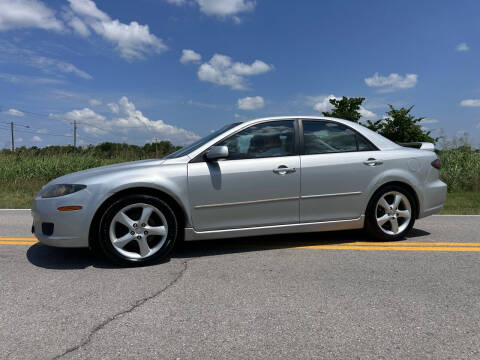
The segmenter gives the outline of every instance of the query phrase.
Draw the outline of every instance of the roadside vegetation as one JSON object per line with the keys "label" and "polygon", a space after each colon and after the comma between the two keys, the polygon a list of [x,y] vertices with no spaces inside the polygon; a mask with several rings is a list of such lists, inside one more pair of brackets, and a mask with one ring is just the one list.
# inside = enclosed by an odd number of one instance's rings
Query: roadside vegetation
{"label": "roadside vegetation", "polygon": [[[43,148],[17,148],[14,152],[5,149],[0,151],[0,208],[29,208],[35,195],[45,183],[57,177],[80,170],[117,163],[152,158],[161,158],[180,148],[165,140],[156,144],[147,144],[142,147],[133,145],[113,143],[103,143],[98,145],[75,149],[71,146],[51,146]],[[425,141],[436,142],[441,150],[437,151],[442,165],[440,177],[448,186],[448,195],[443,213],[456,214],[480,214],[480,151],[472,148],[466,138],[455,138],[448,141],[445,137],[432,138],[429,131],[420,126],[422,118],[416,118],[411,113],[412,107],[396,109],[391,105],[384,121],[367,121],[364,125],[397,142],[414,142]],[[330,100],[334,108],[331,112],[324,112],[325,116],[338,117],[357,122],[361,119],[359,111],[364,98],[344,98]]]}

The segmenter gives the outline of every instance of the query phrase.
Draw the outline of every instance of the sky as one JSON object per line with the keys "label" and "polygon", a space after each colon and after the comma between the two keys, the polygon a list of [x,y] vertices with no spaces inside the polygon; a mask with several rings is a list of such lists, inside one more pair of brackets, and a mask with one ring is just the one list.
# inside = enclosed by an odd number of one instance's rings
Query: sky
{"label": "sky", "polygon": [[269,116],[296,115],[319,115],[330,108],[329,99],[345,96],[366,98],[361,111],[363,120],[381,120],[391,103],[395,107],[414,105],[413,115],[426,118],[422,125],[435,135],[462,136],[466,133],[474,145],[480,144],[480,82],[479,1],[405,1],[229,0],[143,0],[129,1],[107,0],[0,0],[0,147],[10,147],[10,122],[14,122],[15,146],[42,146],[73,143],[73,121],[77,123],[78,144],[83,145],[111,141],[142,145],[156,140],[168,140],[177,145],[188,144],[228,123]]}

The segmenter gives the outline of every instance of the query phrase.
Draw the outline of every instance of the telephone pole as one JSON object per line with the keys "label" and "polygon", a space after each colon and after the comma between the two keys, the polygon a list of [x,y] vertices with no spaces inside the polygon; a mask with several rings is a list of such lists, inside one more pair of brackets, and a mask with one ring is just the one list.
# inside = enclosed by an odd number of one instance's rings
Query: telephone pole
{"label": "telephone pole", "polygon": [[73,123],[74,127],[74,150],[76,150],[76,146],[77,140],[76,142],[77,134],[77,124],[75,119]]}
{"label": "telephone pole", "polygon": [[12,152],[16,151],[15,150],[14,137],[14,123],[12,122],[10,123],[11,133],[11,140]]}
{"label": "telephone pole", "polygon": [[155,157],[158,158],[158,147],[157,143],[158,139],[157,137],[153,137],[155,138],[153,139],[155,143],[155,155],[156,153]]}

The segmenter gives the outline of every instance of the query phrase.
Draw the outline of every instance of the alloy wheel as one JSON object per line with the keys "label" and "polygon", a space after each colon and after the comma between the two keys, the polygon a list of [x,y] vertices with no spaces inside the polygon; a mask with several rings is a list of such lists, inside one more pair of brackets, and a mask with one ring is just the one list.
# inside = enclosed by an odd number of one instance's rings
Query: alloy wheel
{"label": "alloy wheel", "polygon": [[397,235],[403,232],[408,226],[411,220],[412,212],[410,201],[408,200],[407,196],[397,191],[390,191],[381,196],[377,203],[375,214],[376,214],[376,221],[380,229],[385,233],[389,235]]}
{"label": "alloy wheel", "polygon": [[122,255],[130,259],[143,259],[151,256],[160,250],[166,241],[168,233],[168,228],[167,221],[163,213],[157,208],[149,204],[141,203],[127,205],[119,211],[113,218],[110,224],[109,231],[109,238],[115,250]]}

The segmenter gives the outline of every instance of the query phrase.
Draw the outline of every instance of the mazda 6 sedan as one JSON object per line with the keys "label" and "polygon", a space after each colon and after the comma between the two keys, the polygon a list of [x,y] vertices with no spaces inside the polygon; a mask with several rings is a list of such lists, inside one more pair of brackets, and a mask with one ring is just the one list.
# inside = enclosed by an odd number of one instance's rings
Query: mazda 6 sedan
{"label": "mazda 6 sedan", "polygon": [[32,209],[34,233],[42,244],[61,247],[86,247],[103,252],[109,259],[125,264],[151,263],[167,256],[178,241],[365,228],[372,238],[387,241],[401,239],[412,229],[415,220],[439,212],[446,198],[447,187],[439,178],[440,162],[434,151],[433,144],[422,143],[420,149],[403,147],[360,125],[346,120],[320,117],[275,117],[230,124],[162,159],[138,161],[85,170],[58,178],[45,185],[36,197]]}

